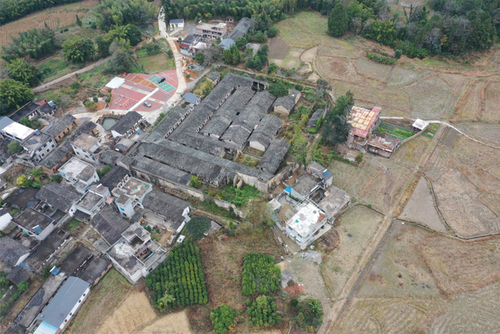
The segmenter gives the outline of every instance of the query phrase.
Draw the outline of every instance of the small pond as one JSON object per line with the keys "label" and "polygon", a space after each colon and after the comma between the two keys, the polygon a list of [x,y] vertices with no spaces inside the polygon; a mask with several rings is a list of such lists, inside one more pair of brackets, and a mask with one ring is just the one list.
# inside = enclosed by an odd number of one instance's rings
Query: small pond
{"label": "small pond", "polygon": [[109,130],[114,124],[118,122],[118,119],[111,117],[105,117],[102,121],[102,126],[107,130]]}

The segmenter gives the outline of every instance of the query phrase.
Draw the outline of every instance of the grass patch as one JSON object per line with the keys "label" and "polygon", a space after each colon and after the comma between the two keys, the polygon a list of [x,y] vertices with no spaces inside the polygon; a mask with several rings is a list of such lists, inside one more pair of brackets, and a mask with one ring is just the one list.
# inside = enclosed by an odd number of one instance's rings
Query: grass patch
{"label": "grass patch", "polygon": [[426,132],[431,134],[434,135],[437,131],[439,129],[440,125],[439,123],[431,123],[431,125],[430,123],[426,129]]}
{"label": "grass patch", "polygon": [[143,68],[145,72],[151,74],[169,70],[175,69],[175,64],[173,59],[168,58],[168,56],[163,53],[158,54],[149,56],[138,59],[139,65]]}
{"label": "grass patch", "polygon": [[241,154],[235,162],[251,167],[256,167],[259,162],[259,160],[248,156],[246,156],[243,154]]}
{"label": "grass patch", "polygon": [[239,189],[234,187],[230,185],[228,185],[218,193],[217,197],[221,199],[231,203],[238,207],[242,207],[251,199],[259,196],[260,194],[258,189],[250,185],[246,185]]}
{"label": "grass patch", "polygon": [[71,232],[75,230],[81,223],[82,222],[76,219],[72,219],[72,220],[66,223],[65,224],[63,228],[65,230]]}
{"label": "grass patch", "polygon": [[403,128],[387,122],[383,121],[382,121],[380,125],[376,130],[375,133],[382,134],[387,134],[395,138],[402,140],[404,140],[414,135],[414,133]]}
{"label": "grass patch", "polygon": [[42,75],[42,80],[47,80],[47,79],[61,75],[69,67],[69,63],[60,56],[57,56],[42,62],[38,67],[38,68]]}

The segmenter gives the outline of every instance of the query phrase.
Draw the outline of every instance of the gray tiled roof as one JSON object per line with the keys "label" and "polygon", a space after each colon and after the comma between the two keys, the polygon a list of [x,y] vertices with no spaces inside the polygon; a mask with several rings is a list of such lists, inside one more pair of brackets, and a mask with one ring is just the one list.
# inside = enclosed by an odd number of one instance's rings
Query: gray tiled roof
{"label": "gray tiled roof", "polygon": [[24,266],[20,265],[19,266],[15,266],[13,270],[8,274],[6,278],[13,283],[17,285],[18,285],[22,282],[25,282],[29,280],[33,274],[33,272],[27,269]]}
{"label": "gray tiled roof", "polygon": [[172,129],[175,125],[187,111],[187,109],[181,107],[180,104],[169,111],[167,115],[163,118],[151,132],[145,140],[147,142],[153,142],[164,137],[167,132]]}
{"label": "gray tiled roof", "polygon": [[39,192],[37,193],[36,198],[52,206],[53,207],[66,213],[70,210],[71,206],[82,196],[73,188],[68,188],[64,187],[60,184],[55,182],[51,182],[41,188]]}
{"label": "gray tiled roof", "polygon": [[40,164],[45,167],[49,169],[50,169],[54,168],[57,164],[62,162],[63,157],[68,157],[73,151],[69,141],[67,139],[66,141],[56,148],[51,152],[42,160]]}
{"label": "gray tiled roof", "polygon": [[244,17],[239,22],[233,29],[229,34],[227,38],[229,38],[235,40],[239,37],[242,37],[249,32],[249,31],[252,26],[252,22],[250,18]]}
{"label": "gray tiled roof", "polygon": [[324,109],[319,109],[315,111],[309,120],[307,124],[307,128],[312,128],[316,127],[317,122],[324,112]]}
{"label": "gray tiled roof", "polygon": [[55,137],[62,133],[65,129],[69,127],[76,119],[75,117],[69,114],[66,114],[63,116],[58,120],[54,123],[43,129],[44,130],[41,131],[50,136]]}
{"label": "gray tiled roof", "polygon": [[92,226],[97,230],[110,245],[112,245],[121,238],[121,234],[129,227],[129,224],[122,218],[120,214],[115,211],[110,205],[106,205],[91,221]]}
{"label": "gray tiled roof", "polygon": [[169,195],[157,190],[153,190],[153,191],[147,194],[143,202],[144,208],[164,217],[167,219],[176,223],[172,228],[177,229],[181,225],[184,220],[182,214],[185,208],[189,207],[189,203],[183,200],[173,196]]}
{"label": "gray tiled roof", "polygon": [[101,184],[106,187],[110,189],[114,189],[123,178],[127,175],[128,175],[128,171],[122,167],[118,166],[115,166],[101,178]]}
{"label": "gray tiled roof", "polygon": [[68,137],[67,141],[71,141],[75,140],[82,134],[90,134],[97,126],[94,122],[88,121],[86,121],[79,127]]}
{"label": "gray tiled roof", "polygon": [[121,135],[125,134],[128,131],[137,123],[143,118],[140,114],[134,111],[129,111],[129,112],[122,117],[121,117],[119,121],[112,126],[109,130],[114,131]]}
{"label": "gray tiled roof", "polygon": [[277,133],[281,126],[283,122],[277,117],[270,114],[266,114],[255,129],[251,136],[250,135],[249,141],[256,141],[260,143],[267,149],[272,140]]}
{"label": "gray tiled roof", "polygon": [[273,174],[277,171],[290,146],[290,143],[283,139],[274,139],[270,144],[262,158],[256,168],[260,168],[263,170]]}
{"label": "gray tiled roof", "polygon": [[113,150],[108,150],[103,152],[102,152],[99,157],[99,160],[103,163],[111,166],[115,166],[116,165],[116,161],[122,157],[123,157],[123,154]]}
{"label": "gray tiled roof", "polygon": [[3,236],[5,237],[0,238],[0,261],[3,261],[11,266],[15,266],[20,257],[28,253],[29,253],[29,249],[18,242],[7,236]]}
{"label": "gray tiled roof", "polygon": [[39,317],[39,319],[57,328],[61,326],[68,315],[81,298],[83,294],[90,285],[86,282],[76,277],[70,276],[63,284],[49,303],[44,309]]}

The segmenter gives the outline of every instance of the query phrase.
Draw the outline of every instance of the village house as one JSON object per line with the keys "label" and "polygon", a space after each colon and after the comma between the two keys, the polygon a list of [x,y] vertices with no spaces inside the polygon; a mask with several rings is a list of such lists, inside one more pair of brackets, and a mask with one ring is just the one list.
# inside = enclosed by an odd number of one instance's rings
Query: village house
{"label": "village house", "polygon": [[97,254],[80,244],[56,267],[59,271],[58,275],[72,276],[80,278],[91,285],[95,285],[111,267],[111,262],[107,259]]}
{"label": "village house", "polygon": [[[68,214],[73,215],[76,210],[74,205],[82,196],[72,187],[65,187],[60,184],[56,182],[51,182],[41,188],[36,195],[36,198],[54,210],[58,210]],[[41,209],[46,209],[42,204]]]}
{"label": "village house", "polygon": [[265,152],[268,147],[272,141],[279,131],[283,122],[277,117],[270,114],[266,114],[262,119],[255,127],[251,135],[248,140],[250,147],[260,151]]}
{"label": "village house", "polygon": [[219,82],[221,78],[220,72],[212,71],[205,77],[212,82],[212,87],[216,86]]}
{"label": "village house", "polygon": [[62,246],[66,245],[71,236],[67,233],[56,226],[56,228],[42,241],[34,248],[28,258],[23,262],[29,269],[34,271],[40,274],[42,274],[45,267],[50,266],[55,262],[55,257],[65,248]]}
{"label": "village house", "polygon": [[326,109],[319,109],[315,111],[309,120],[307,124],[307,128],[311,129],[315,128],[317,124],[320,119],[324,119],[326,115]]}
{"label": "village house", "polygon": [[244,17],[238,23],[231,31],[227,36],[227,38],[232,40],[235,41],[240,37],[244,37],[250,30],[254,25],[256,21],[252,21],[250,18]]}
{"label": "village house", "polygon": [[138,206],[143,209],[142,204],[146,195],[153,190],[152,184],[145,182],[133,177],[126,176],[112,191],[112,193],[116,200],[115,201],[121,215],[125,217],[130,219],[134,215],[136,206]]}
{"label": "village house", "polygon": [[39,131],[40,130],[35,130],[28,138],[21,143],[25,151],[20,156],[23,160],[30,161],[37,164],[46,156],[55,149],[56,145],[56,141],[48,135]]}
{"label": "village house", "polygon": [[137,132],[143,131],[141,129],[143,129],[148,126],[148,125],[144,118],[138,113],[134,111],[130,111],[122,117],[121,117],[119,121],[116,123],[109,129],[115,139],[119,137],[128,137]]}
{"label": "village house", "polygon": [[0,208],[0,231],[1,231],[5,230],[12,220],[12,217],[7,209],[3,208]]}
{"label": "village house", "polygon": [[74,186],[77,191],[81,193],[85,193],[89,186],[93,183],[100,181],[95,167],[88,163],[75,157],[73,157],[61,167],[59,168],[59,172],[67,182]]}
{"label": "village house", "polygon": [[58,142],[60,142],[64,136],[70,132],[73,128],[77,126],[75,117],[69,114],[65,114],[61,118],[45,128],[41,131],[44,133],[55,139]]}
{"label": "village house", "polygon": [[382,135],[372,135],[368,140],[366,146],[366,151],[373,153],[383,156],[389,159],[399,146],[400,144],[400,140],[391,136],[387,134]]}
{"label": "village house", "polygon": [[171,30],[174,30],[180,28],[184,28],[184,19],[180,18],[178,19],[170,19],[169,22],[169,26]]}
{"label": "village house", "polygon": [[27,208],[23,213],[14,219],[14,223],[21,228],[24,233],[38,240],[43,240],[55,229],[57,222],[52,218],[41,213],[37,211],[32,208]]}
{"label": "village house", "polygon": [[53,115],[57,108],[56,104],[52,101],[47,102],[47,99],[36,99],[38,100],[31,101],[26,104],[15,112],[10,117],[13,121],[18,122],[24,117],[26,117],[30,120],[39,116]]}
{"label": "village house", "polygon": [[106,252],[116,269],[130,282],[134,285],[141,277],[145,277],[161,263],[166,257],[166,253],[157,242],[151,239],[151,235],[146,229],[135,223],[123,232],[121,238]]}
{"label": "village house", "polygon": [[9,118],[5,116],[0,116],[0,134],[5,137],[9,139],[17,141],[21,143],[28,139],[28,138],[36,131],[32,129],[14,121]]}
{"label": "village house", "polygon": [[75,154],[77,156],[81,159],[94,163],[97,161],[95,154],[100,148],[99,143],[99,139],[88,134],[83,133],[70,143]]}
{"label": "village house", "polygon": [[273,105],[274,111],[277,112],[281,113],[287,116],[292,112],[295,106],[298,102],[301,96],[301,95],[300,91],[291,89],[288,96],[286,96],[277,98]]}
{"label": "village house", "polygon": [[61,333],[70,322],[71,320],[90,293],[90,284],[77,277],[70,276],[62,285],[49,303],[43,310],[37,319],[41,322],[34,333],[35,334],[52,334]]}
{"label": "village house", "polygon": [[226,38],[224,40],[223,38],[220,44],[219,42],[219,47],[223,50],[228,50],[234,45],[236,45],[235,41],[231,40],[233,39]]}
{"label": "village house", "polygon": [[348,147],[360,150],[365,150],[368,141],[373,132],[378,126],[380,123],[380,115],[381,109],[378,107],[374,107],[370,109],[358,106],[353,106],[349,115],[348,116],[348,122],[352,127],[348,135],[346,143]]}
{"label": "village house", "polygon": [[209,23],[204,23],[200,21],[196,27],[196,34],[203,37],[204,38],[215,39],[220,38],[222,39],[226,37],[227,33],[227,25],[224,23],[211,24]]}
{"label": "village house", "polygon": [[128,171],[122,167],[118,166],[115,166],[103,176],[100,182],[103,186],[108,188],[109,189],[113,189],[125,179],[125,177],[129,176]]}
{"label": "village house", "polygon": [[114,244],[121,238],[121,234],[130,226],[115,209],[109,205],[105,205],[105,207],[98,212],[95,217],[91,220],[91,224],[103,238],[110,246]]}
{"label": "village house", "polygon": [[[322,235],[319,231],[326,225],[328,218],[326,214],[316,206],[309,202],[304,202],[297,207],[296,212],[286,223],[284,230],[287,236],[294,240],[299,245],[301,249],[304,249]],[[282,225],[278,224],[278,225],[283,231]]]}
{"label": "village house", "polygon": [[22,263],[30,254],[29,249],[13,239],[8,236],[0,237],[0,261],[3,262],[12,268]]}
{"label": "village house", "polygon": [[275,139],[271,141],[269,146],[265,152],[257,166],[257,168],[269,173],[274,174],[279,168],[290,147],[290,143],[284,139]]}
{"label": "village house", "polygon": [[186,222],[190,220],[189,214],[190,210],[190,204],[182,199],[172,196],[157,190],[153,190],[147,194],[143,202],[143,206],[145,210],[144,217],[148,222],[153,222],[157,225],[173,233],[180,233]]}
{"label": "village house", "polygon": [[87,221],[92,218],[106,205],[107,201],[111,196],[109,189],[102,185],[92,184],[88,190],[85,194],[79,201],[75,203],[75,207],[76,211],[73,215],[80,220]]}
{"label": "village house", "polygon": [[198,105],[200,103],[201,99],[200,97],[192,93],[188,92],[189,93],[184,94],[183,99],[187,102],[194,105]]}

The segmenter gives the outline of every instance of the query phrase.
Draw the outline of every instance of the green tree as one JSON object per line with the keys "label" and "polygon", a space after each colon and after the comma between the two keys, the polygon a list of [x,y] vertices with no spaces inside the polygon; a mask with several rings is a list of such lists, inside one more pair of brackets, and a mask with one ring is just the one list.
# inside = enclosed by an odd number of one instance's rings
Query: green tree
{"label": "green tree", "polygon": [[194,57],[194,59],[199,65],[203,65],[203,64],[205,60],[205,55],[201,52],[197,52]]}
{"label": "green tree", "polygon": [[41,75],[36,66],[29,64],[25,59],[21,58],[16,58],[6,65],[8,76],[13,79],[29,85],[32,87],[39,83]]}
{"label": "green tree", "polygon": [[190,186],[194,188],[200,188],[201,186],[201,182],[197,176],[191,176],[190,179]]}
{"label": "green tree", "polygon": [[78,26],[82,26],[82,22],[78,15],[76,15],[76,23]]}
{"label": "green tree", "polygon": [[235,42],[236,45],[239,50],[242,50],[247,44],[248,43],[245,37],[238,37]]}
{"label": "green tree", "polygon": [[84,38],[76,36],[71,39],[67,40],[63,43],[62,50],[64,56],[67,61],[74,63],[82,63],[91,60],[94,54],[94,43],[88,38]]}
{"label": "green tree", "polygon": [[56,182],[58,183],[62,180],[62,176],[59,174],[54,174],[56,175],[52,175],[50,178],[52,182]]}
{"label": "green tree", "polygon": [[288,89],[282,82],[278,81],[278,82],[270,84],[269,86],[269,90],[267,91],[273,95],[278,98],[279,97],[287,96],[289,93],[288,94]]}
{"label": "green tree", "polygon": [[109,49],[111,42],[111,41],[107,39],[103,36],[102,35],[98,35],[94,40],[97,50],[97,55],[99,58],[103,58],[108,56],[109,54]]}
{"label": "green tree", "polygon": [[120,26],[115,26],[114,29],[110,30],[107,35],[108,40],[121,40],[128,41],[131,46],[137,45],[141,40],[141,33],[138,27],[132,24]]}
{"label": "green tree", "polygon": [[8,151],[12,154],[17,153],[23,151],[23,148],[19,142],[15,141],[11,141],[8,146]]}
{"label": "green tree", "polygon": [[25,126],[30,127],[32,126],[30,119],[27,117],[22,117],[19,122],[21,124]]}
{"label": "green tree", "polygon": [[30,171],[30,173],[33,177],[38,178],[39,178],[46,174],[40,169],[39,168],[35,168]]}
{"label": "green tree", "polygon": [[270,74],[274,74],[279,70],[279,66],[274,63],[270,63],[267,69],[269,75]]}
{"label": "green tree", "polygon": [[21,187],[29,187],[31,184],[30,180],[28,178],[25,174],[21,174],[16,180],[16,184]]}
{"label": "green tree", "polygon": [[0,82],[0,106],[1,114],[6,114],[10,112],[18,109],[29,101],[33,100],[34,96],[27,84],[11,79],[6,79]]}
{"label": "green tree", "polygon": [[18,37],[11,37],[12,41],[6,46],[2,46],[3,54],[2,52],[1,58],[9,62],[17,58],[23,58],[28,56],[34,59],[39,59],[45,56],[53,53],[56,49],[55,33],[49,29],[37,29],[35,28],[28,31],[20,33]]}
{"label": "green tree", "polygon": [[215,308],[210,314],[210,318],[216,332],[220,334],[225,334],[234,323],[235,316],[236,314],[235,310],[231,309],[228,305],[224,303],[219,307]]}
{"label": "green tree", "polygon": [[350,124],[347,122],[347,118],[354,103],[354,96],[349,90],[344,96],[340,96],[336,101],[335,106],[327,113],[326,118],[326,125],[324,130],[322,133],[322,137],[325,143],[332,146],[345,141],[349,132],[351,128]]}
{"label": "green tree", "polygon": [[272,38],[273,37],[277,36],[279,33],[279,29],[275,27],[271,27],[267,32],[267,36]]}
{"label": "green tree", "polygon": [[131,52],[129,48],[123,47],[119,47],[121,48],[116,49],[113,54],[113,59],[109,63],[106,68],[106,72],[114,74],[124,73],[125,72],[130,72],[135,66],[135,61]]}
{"label": "green tree", "polygon": [[371,23],[370,29],[367,37],[376,41],[384,45],[388,45],[390,46],[394,44],[396,37],[395,23],[389,20],[383,22],[375,21]]}
{"label": "green tree", "polygon": [[334,37],[339,37],[343,36],[347,32],[348,26],[348,19],[346,11],[343,4],[340,0],[335,6],[331,12],[328,21],[328,33]]}
{"label": "green tree", "polygon": [[202,216],[194,216],[187,224],[187,232],[192,236],[197,239],[199,239],[203,238],[204,234],[208,232],[210,228],[211,224],[211,222],[209,218]]}

